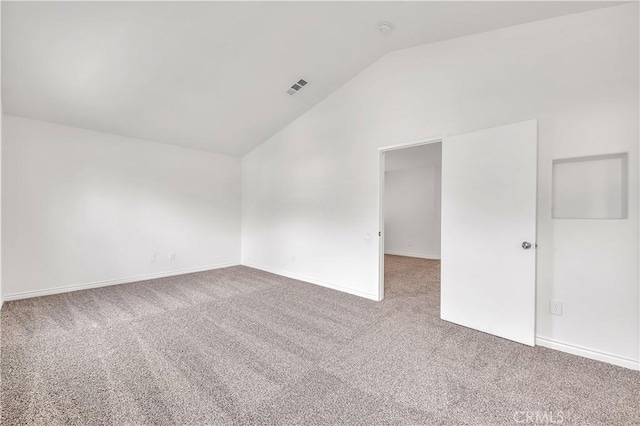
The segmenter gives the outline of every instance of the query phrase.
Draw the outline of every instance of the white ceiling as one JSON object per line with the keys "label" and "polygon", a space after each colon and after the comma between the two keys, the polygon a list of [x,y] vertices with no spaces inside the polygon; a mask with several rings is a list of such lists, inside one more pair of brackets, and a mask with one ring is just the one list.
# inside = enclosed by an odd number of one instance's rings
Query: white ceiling
{"label": "white ceiling", "polygon": [[[606,2],[217,2],[5,2],[2,6],[2,99],[5,113],[238,156],[245,154],[306,111],[387,52],[397,49],[615,4]],[[300,77],[311,83],[294,97],[284,93]],[[386,37],[377,32],[378,23],[391,22],[395,30]]]}
{"label": "white ceiling", "polygon": [[401,149],[390,151],[385,153],[385,171],[390,172],[423,167],[440,167],[442,164],[442,143],[433,143],[421,145],[414,147]]}

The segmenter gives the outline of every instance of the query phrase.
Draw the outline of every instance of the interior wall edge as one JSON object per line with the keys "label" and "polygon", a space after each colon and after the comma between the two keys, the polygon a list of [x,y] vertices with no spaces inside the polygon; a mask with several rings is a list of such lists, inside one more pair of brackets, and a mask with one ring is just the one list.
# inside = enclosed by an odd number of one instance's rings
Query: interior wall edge
{"label": "interior wall edge", "polygon": [[441,259],[440,255],[415,253],[406,252],[392,251],[386,250],[385,249],[384,254],[408,257],[417,258],[436,260],[440,260]]}
{"label": "interior wall edge", "polygon": [[535,341],[536,346],[540,346],[566,353],[579,356],[586,358],[611,364],[633,370],[640,371],[640,360],[636,359],[631,359],[612,354],[599,351],[574,345],[548,338],[539,336],[536,336]]}
{"label": "interior wall edge", "polygon": [[34,115],[27,115],[18,113],[11,111],[13,112],[3,112],[3,116],[13,117],[26,120],[31,120],[41,122],[53,126],[60,126],[87,132],[108,135],[113,137],[129,139],[144,143],[161,145],[172,148],[176,148],[209,154],[241,160],[242,156],[223,153],[201,148],[164,142],[158,140],[136,136],[131,136],[121,133],[98,130],[96,128],[84,127],[78,125],[70,124],[41,117]]}
{"label": "interior wall edge", "polygon": [[4,296],[3,300],[10,301],[51,295],[116,285],[126,284],[155,279],[188,274],[226,268],[240,265],[239,261],[198,267],[149,274],[92,282],[79,284],[75,284],[39,290],[28,291],[9,294]]}
{"label": "interior wall edge", "polygon": [[271,273],[277,275],[293,279],[307,283],[331,289],[345,293],[357,296],[376,301],[379,301],[377,294],[365,292],[349,288],[341,285],[325,282],[297,274],[277,269],[248,262],[242,262],[241,265],[251,268]]}

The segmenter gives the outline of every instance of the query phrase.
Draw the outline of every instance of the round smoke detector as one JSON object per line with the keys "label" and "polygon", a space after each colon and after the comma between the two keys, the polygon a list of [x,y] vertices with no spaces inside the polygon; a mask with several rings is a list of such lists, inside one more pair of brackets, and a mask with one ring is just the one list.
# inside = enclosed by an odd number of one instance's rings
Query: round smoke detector
{"label": "round smoke detector", "polygon": [[378,28],[380,33],[384,35],[391,33],[392,29],[391,24],[387,23],[381,23]]}

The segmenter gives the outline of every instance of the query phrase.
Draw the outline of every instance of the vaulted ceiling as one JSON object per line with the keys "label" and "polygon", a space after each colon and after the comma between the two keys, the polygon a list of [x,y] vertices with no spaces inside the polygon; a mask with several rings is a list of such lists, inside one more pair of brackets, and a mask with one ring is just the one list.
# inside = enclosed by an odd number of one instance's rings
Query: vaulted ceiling
{"label": "vaulted ceiling", "polygon": [[[2,100],[5,113],[90,129],[237,156],[242,156],[302,114],[386,53],[393,50],[552,17],[614,5],[608,2],[531,2],[2,2]],[[301,77],[311,83],[293,97],[286,94],[286,90]],[[390,22],[394,30],[385,36],[377,30],[381,22]]]}

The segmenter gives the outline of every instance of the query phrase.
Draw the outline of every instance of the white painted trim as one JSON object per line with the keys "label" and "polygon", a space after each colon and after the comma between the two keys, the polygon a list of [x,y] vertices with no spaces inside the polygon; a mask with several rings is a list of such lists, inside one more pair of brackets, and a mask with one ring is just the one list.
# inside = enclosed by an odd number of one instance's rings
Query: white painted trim
{"label": "white painted trim", "polygon": [[640,370],[640,360],[635,360],[627,358],[574,345],[565,343],[542,337],[536,335],[536,345],[545,347],[567,353],[580,356],[591,359],[604,362],[634,370]]}
{"label": "white painted trim", "polygon": [[391,151],[434,143],[442,143],[448,135],[442,135],[381,147],[378,149],[379,155],[378,203],[379,232],[378,245],[379,258],[378,273],[378,290],[375,300],[381,301],[384,297],[384,240],[385,236],[384,229],[384,194],[385,172],[385,153]]}
{"label": "white painted trim", "polygon": [[242,265],[248,267],[271,273],[277,275],[320,286],[365,298],[368,299],[378,301],[377,295],[352,289],[339,285],[325,282],[301,275],[280,270],[247,262],[243,262]]}
{"label": "white painted trim", "polygon": [[400,256],[418,258],[428,259],[435,260],[440,260],[440,256],[438,255],[423,254],[415,253],[404,252],[392,251],[386,251],[385,249],[384,254]]}
{"label": "white painted trim", "polygon": [[384,152],[400,149],[409,148],[427,144],[432,143],[438,143],[443,141],[449,134],[445,134],[443,135],[420,139],[406,142],[387,146],[381,147],[380,146],[379,151]]}
{"label": "white painted trim", "polygon": [[109,280],[99,281],[81,284],[70,285],[42,290],[36,290],[10,294],[4,296],[4,300],[9,301],[56,294],[115,285],[124,284],[173,276],[218,269],[241,265],[238,262],[227,263],[170,271]]}

